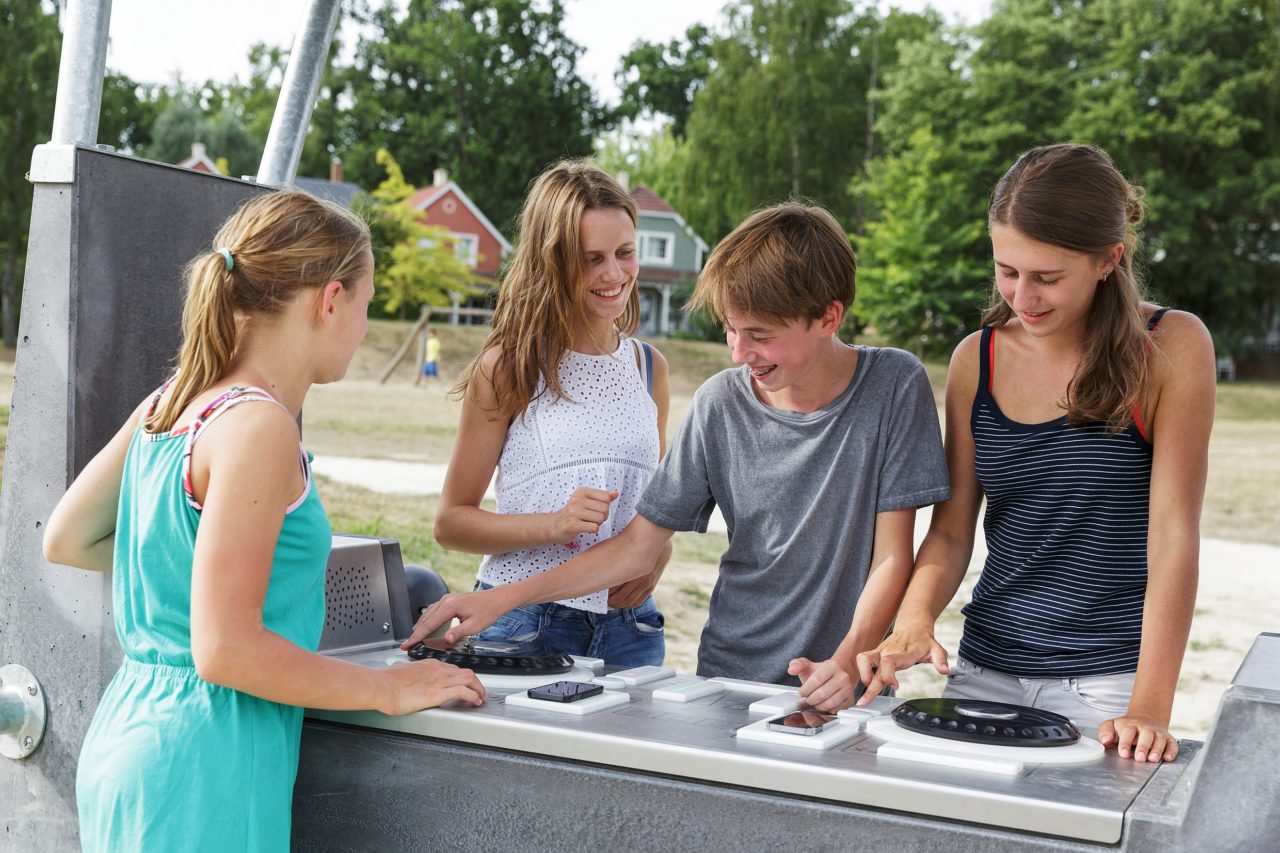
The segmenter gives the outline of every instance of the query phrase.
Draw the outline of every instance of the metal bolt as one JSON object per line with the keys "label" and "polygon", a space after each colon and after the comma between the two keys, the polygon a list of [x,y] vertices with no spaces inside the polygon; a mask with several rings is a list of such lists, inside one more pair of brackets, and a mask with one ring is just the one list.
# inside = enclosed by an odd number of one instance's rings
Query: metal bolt
{"label": "metal bolt", "polygon": [[27,686],[27,691],[30,696],[36,696],[38,691],[35,684],[31,684]]}
{"label": "metal bolt", "polygon": [[390,633],[392,625],[388,622],[384,622],[382,625],[382,632],[385,634]]}
{"label": "metal bolt", "polygon": [[24,749],[29,750],[33,749],[33,740],[31,736],[26,736],[23,740],[23,745]]}

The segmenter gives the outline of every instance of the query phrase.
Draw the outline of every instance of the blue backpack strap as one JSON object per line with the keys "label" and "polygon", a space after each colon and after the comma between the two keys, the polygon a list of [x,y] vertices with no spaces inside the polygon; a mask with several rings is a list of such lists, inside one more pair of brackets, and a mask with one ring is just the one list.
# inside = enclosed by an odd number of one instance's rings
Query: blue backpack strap
{"label": "blue backpack strap", "polygon": [[653,351],[651,346],[647,342],[640,342],[644,357],[645,369],[644,371],[647,391],[652,398],[653,391]]}

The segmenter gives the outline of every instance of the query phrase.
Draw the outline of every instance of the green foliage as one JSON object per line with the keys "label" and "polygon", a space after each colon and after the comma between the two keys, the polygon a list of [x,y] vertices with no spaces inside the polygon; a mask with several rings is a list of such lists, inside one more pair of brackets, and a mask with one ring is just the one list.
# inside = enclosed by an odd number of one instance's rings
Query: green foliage
{"label": "green foliage", "polygon": [[350,105],[339,133],[349,175],[368,186],[380,178],[373,158],[377,149],[386,147],[403,164],[410,183],[427,183],[434,168],[445,168],[499,229],[508,229],[530,180],[547,164],[563,157],[590,155],[594,136],[607,122],[588,85],[575,71],[581,48],[563,33],[564,5],[562,0],[439,0],[411,0],[406,4],[390,1],[365,16],[366,35],[360,39],[346,89]]}
{"label": "green foliage", "polygon": [[409,306],[450,304],[452,294],[463,296],[476,292],[473,275],[467,265],[456,257],[447,228],[426,224],[409,202],[415,188],[407,183],[398,164],[388,151],[382,150],[377,153],[377,162],[386,169],[386,178],[370,196],[362,212],[370,223],[375,248],[376,286],[375,300],[386,314],[404,313]]}
{"label": "green foliage", "polygon": [[683,174],[685,156],[688,148],[676,139],[673,128],[669,125],[650,132],[639,132],[635,130],[615,130],[601,136],[596,142],[596,158],[601,167],[612,174],[627,171],[631,186],[645,185],[680,210],[684,191]]}
{"label": "green foliage", "polygon": [[48,140],[51,128],[61,41],[56,15],[38,0],[0,0],[0,311],[3,315],[3,338],[8,347],[15,343],[32,195],[32,187],[25,179],[34,145]]}
{"label": "green foliage", "polygon": [[1106,32],[1091,93],[1065,123],[1069,134],[1094,141],[1108,150],[1126,172],[1146,189],[1149,214],[1144,229],[1151,288],[1160,300],[1199,314],[1228,349],[1237,349],[1245,335],[1262,335],[1280,308],[1280,97],[1280,6],[1272,0],[1169,0],[1161,3],[1109,0],[1099,5],[1099,24]]}
{"label": "green foliage", "polygon": [[[1146,243],[1150,285],[1157,300],[1198,313],[1228,348],[1250,335],[1260,335],[1280,309],[1275,283],[1280,276],[1280,105],[1275,94],[1280,88],[1280,8],[1269,0],[1166,1],[1116,0],[1066,4],[1045,0],[1004,0],[970,33],[941,32],[903,48],[903,58],[884,84],[877,130],[892,156],[910,151],[914,132],[929,126],[939,148],[938,169],[953,176],[959,193],[986,203],[995,180],[1022,152],[1036,145],[1065,141],[1090,142],[1107,150],[1130,179],[1145,187],[1149,216],[1140,233]],[[953,259],[987,257],[990,248],[979,237],[968,250],[955,246]]]}
{"label": "green foliage", "polygon": [[982,278],[987,265],[972,258],[970,249],[985,234],[985,211],[967,192],[955,175],[940,168],[941,151],[930,131],[924,127],[913,134],[909,148],[900,155],[879,158],[871,163],[869,178],[857,187],[875,211],[858,240],[860,262],[858,296],[855,308],[858,317],[872,324],[877,332],[894,345],[910,349],[922,357],[946,352],[966,331],[976,327],[986,287]]}
{"label": "green foliage", "polygon": [[729,231],[754,209],[790,198],[806,198],[825,205],[846,223],[857,224],[860,207],[846,194],[850,178],[860,173],[868,151],[876,147],[867,95],[885,70],[897,64],[898,42],[939,27],[936,15],[889,14],[882,19],[873,11],[856,12],[847,0],[764,0],[752,4],[734,3],[727,8],[727,34],[712,43],[713,66],[704,87],[696,95],[688,122],[681,193],[671,199],[698,233],[714,241]]}
{"label": "green foliage", "polygon": [[664,44],[639,41],[622,57],[620,69],[615,76],[621,93],[619,111],[621,115],[633,119],[643,114],[666,116],[671,119],[670,129],[674,137],[683,138],[694,97],[705,83],[711,68],[711,33],[705,25],[695,24],[688,29],[683,38],[673,39]]}

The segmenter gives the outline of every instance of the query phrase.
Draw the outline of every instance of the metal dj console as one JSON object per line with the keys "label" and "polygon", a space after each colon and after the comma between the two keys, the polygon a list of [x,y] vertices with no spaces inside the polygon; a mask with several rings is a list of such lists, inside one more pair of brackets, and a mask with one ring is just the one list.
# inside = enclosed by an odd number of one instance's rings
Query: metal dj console
{"label": "metal dj console", "polygon": [[[371,712],[309,712],[295,797],[295,849],[394,848],[412,843],[420,849],[596,849],[613,841],[662,849],[846,849],[874,844],[887,849],[1088,850],[1253,849],[1277,823],[1275,763],[1236,767],[1236,779],[1222,767],[1249,753],[1248,727],[1270,725],[1270,743],[1251,750],[1274,755],[1280,712],[1280,667],[1267,672],[1269,659],[1280,660],[1280,637],[1263,634],[1225,701],[1207,750],[1187,741],[1175,763],[1143,766],[1100,750],[1059,764],[1041,763],[1034,756],[958,758],[928,745],[887,746],[894,724],[887,718],[844,717],[816,738],[759,735],[763,721],[789,707],[784,687],[662,673],[633,677],[615,672],[598,708],[582,714],[523,699],[528,686],[561,679],[591,680],[602,675],[585,667],[564,675],[490,680],[483,707],[445,707],[394,718]],[[372,667],[384,667],[405,657],[392,638],[327,652]],[[1212,747],[1228,717],[1235,721],[1215,761]],[[898,703],[881,696],[872,707],[886,713]]]}

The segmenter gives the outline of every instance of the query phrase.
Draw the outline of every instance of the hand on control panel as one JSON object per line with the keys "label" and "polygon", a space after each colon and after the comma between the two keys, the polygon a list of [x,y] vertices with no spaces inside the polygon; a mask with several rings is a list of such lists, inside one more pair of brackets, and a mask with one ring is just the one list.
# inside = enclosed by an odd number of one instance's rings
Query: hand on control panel
{"label": "hand on control panel", "polygon": [[448,629],[444,636],[445,643],[452,646],[463,638],[480,632],[494,624],[501,615],[514,608],[505,604],[504,587],[475,592],[447,594],[424,610],[409,637],[399,646],[403,650],[408,650],[430,636],[440,627],[447,624],[456,617],[460,620],[459,624]]}
{"label": "hand on control panel", "polygon": [[931,624],[927,629],[898,624],[890,636],[874,649],[857,654],[856,662],[859,678],[867,687],[858,704],[866,705],[886,687],[899,688],[896,672],[918,664],[931,661],[939,674],[946,675],[949,671],[948,654],[945,648],[933,637]]}
{"label": "hand on control panel", "polygon": [[799,677],[802,682],[798,692],[811,708],[818,711],[832,713],[850,706],[853,702],[857,680],[843,667],[833,659],[815,663],[804,657],[792,659],[788,667],[788,674]]}

